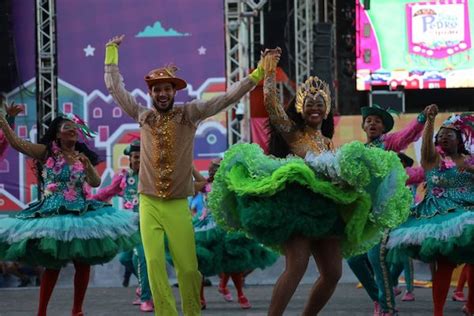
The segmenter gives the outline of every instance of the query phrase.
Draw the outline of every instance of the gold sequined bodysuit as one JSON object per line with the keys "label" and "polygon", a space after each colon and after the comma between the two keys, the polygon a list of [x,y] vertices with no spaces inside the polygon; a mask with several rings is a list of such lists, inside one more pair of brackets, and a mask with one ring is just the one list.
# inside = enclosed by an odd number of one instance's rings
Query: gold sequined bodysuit
{"label": "gold sequined bodysuit", "polygon": [[281,134],[289,146],[292,153],[303,158],[305,157],[307,152],[310,151],[316,154],[319,154],[325,151],[333,150],[333,145],[330,139],[322,135],[321,131],[307,126],[302,130],[296,126],[296,125],[287,115],[284,108],[280,102],[277,92],[274,73],[270,73],[265,76],[264,87],[264,104],[269,116],[269,118],[272,123]]}

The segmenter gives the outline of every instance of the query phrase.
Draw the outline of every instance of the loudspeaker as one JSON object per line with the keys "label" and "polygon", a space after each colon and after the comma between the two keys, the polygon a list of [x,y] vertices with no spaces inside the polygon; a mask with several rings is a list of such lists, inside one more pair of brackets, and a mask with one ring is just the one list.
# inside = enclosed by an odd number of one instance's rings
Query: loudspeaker
{"label": "loudspeaker", "polygon": [[333,23],[317,23],[315,26],[314,42],[313,49],[314,53],[313,58],[313,69],[312,73],[316,75],[321,79],[325,81],[329,84],[331,84],[333,80],[332,75],[332,66],[335,61],[332,60],[332,44]]}
{"label": "loudspeaker", "polygon": [[0,3],[0,41],[1,45],[0,54],[0,92],[6,92],[13,89],[18,80],[18,75],[17,71],[15,53],[13,31],[12,2],[11,0],[2,0]]}

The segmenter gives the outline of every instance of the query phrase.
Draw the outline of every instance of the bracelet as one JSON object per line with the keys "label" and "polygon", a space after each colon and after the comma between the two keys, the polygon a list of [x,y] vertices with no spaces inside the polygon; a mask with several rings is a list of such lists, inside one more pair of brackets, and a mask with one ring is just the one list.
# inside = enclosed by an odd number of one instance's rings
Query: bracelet
{"label": "bracelet", "polygon": [[417,120],[418,122],[422,124],[423,124],[427,121],[427,117],[426,117],[425,113],[422,112],[418,115]]}

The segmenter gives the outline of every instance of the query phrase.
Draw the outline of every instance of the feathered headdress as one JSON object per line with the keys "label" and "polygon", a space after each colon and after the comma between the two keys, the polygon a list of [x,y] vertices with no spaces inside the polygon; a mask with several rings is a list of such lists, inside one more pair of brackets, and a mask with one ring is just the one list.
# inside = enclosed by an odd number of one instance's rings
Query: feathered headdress
{"label": "feathered headdress", "polygon": [[63,117],[75,123],[80,131],[84,137],[89,138],[94,138],[97,134],[96,132],[92,131],[82,119],[78,116],[75,114],[70,113],[66,114],[62,114]]}
{"label": "feathered headdress", "polygon": [[326,105],[326,115],[328,115],[331,109],[331,97],[329,87],[327,83],[315,76],[311,76],[298,88],[295,107],[298,113],[303,113],[303,107],[305,99],[309,96],[315,99],[319,95],[322,97]]}
{"label": "feathered headdress", "polygon": [[465,138],[465,143],[472,144],[474,140],[474,113],[462,113],[460,114],[454,114],[450,116],[447,120],[443,122],[442,127],[457,130],[461,132]]}

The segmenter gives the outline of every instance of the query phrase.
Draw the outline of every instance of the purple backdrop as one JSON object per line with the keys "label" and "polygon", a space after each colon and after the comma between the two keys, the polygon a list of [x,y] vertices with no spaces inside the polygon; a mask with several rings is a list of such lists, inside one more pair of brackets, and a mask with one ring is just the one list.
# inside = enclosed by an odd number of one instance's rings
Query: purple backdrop
{"label": "purple backdrop", "polygon": [[[126,166],[121,152],[132,134],[137,135],[138,126],[119,110],[117,110],[106,90],[103,79],[104,45],[114,35],[125,34],[126,38],[120,48],[120,69],[125,79],[126,87],[143,103],[147,103],[147,92],[143,77],[152,69],[171,63],[176,64],[181,70],[177,73],[189,83],[188,90],[178,92],[177,102],[198,98],[207,98],[223,91],[225,74],[224,31],[224,16],[223,1],[209,0],[99,0],[65,1],[57,1],[58,72],[59,78],[59,110],[65,112],[73,112],[85,118],[100,135],[90,144],[103,156],[105,163],[100,166],[105,186],[117,169]],[[7,93],[7,99],[25,107],[27,113],[17,118],[16,132],[26,139],[36,140],[35,121],[36,103],[34,93],[35,85],[35,14],[34,1],[19,0],[13,2],[14,34],[21,86]],[[5,159],[0,158],[0,211],[19,210],[36,197],[35,176],[28,165],[31,161],[23,158],[14,150],[8,149]],[[226,147],[226,136],[221,122],[205,122],[198,131],[194,156],[203,170],[208,160],[220,155]]]}

